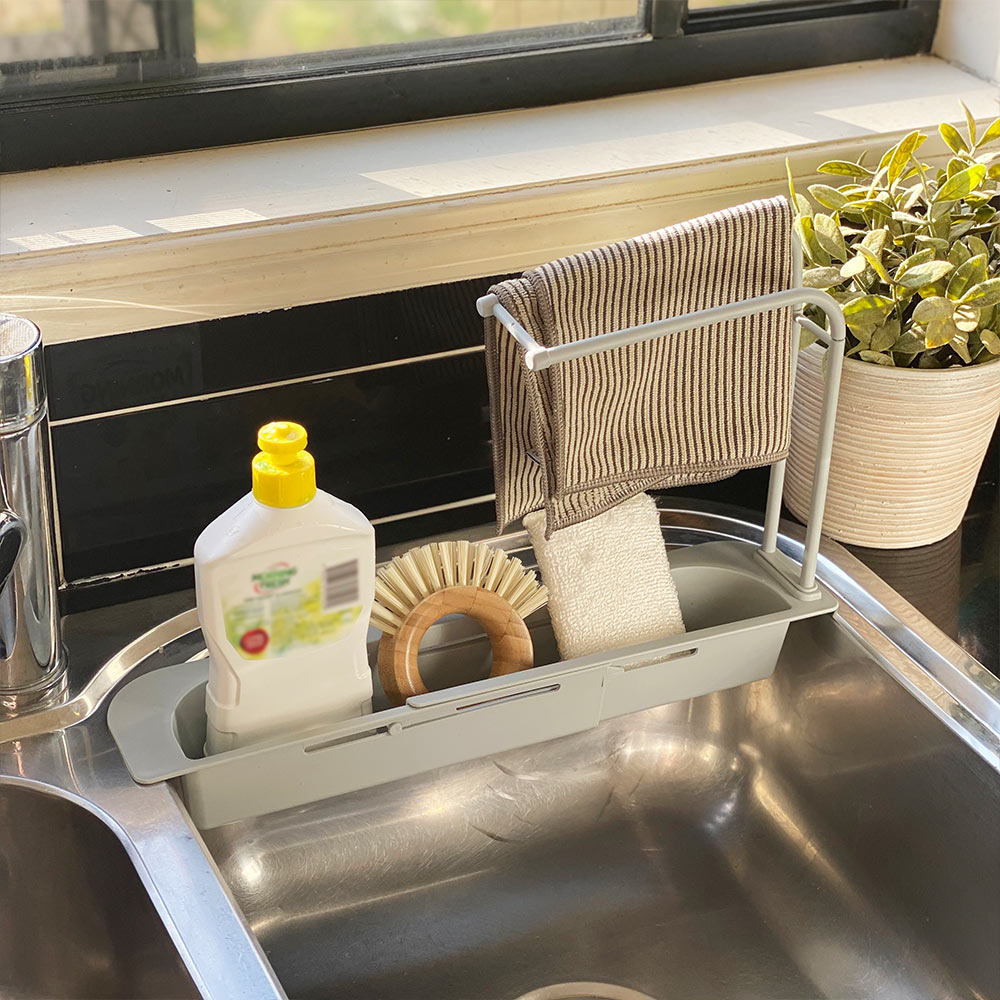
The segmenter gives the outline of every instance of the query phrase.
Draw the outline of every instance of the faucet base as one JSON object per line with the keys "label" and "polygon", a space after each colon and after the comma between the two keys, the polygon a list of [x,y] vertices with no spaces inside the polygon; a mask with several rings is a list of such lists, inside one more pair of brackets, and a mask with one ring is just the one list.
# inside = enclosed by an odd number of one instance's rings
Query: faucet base
{"label": "faucet base", "polygon": [[47,708],[65,699],[67,687],[66,657],[60,657],[50,670],[42,677],[33,683],[15,688],[0,688],[0,721]]}

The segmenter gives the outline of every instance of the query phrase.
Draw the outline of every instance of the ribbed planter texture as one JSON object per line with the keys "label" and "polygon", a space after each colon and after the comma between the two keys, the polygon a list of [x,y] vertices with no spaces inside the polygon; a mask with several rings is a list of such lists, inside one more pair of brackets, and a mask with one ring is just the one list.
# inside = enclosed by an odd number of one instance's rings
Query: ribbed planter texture
{"label": "ribbed planter texture", "polygon": [[[842,378],[823,533],[850,544],[880,548],[904,548],[930,544],[948,536],[961,523],[1000,412],[1000,361],[967,367],[936,370],[895,369],[846,358]],[[823,384],[823,348],[814,344],[799,353],[792,412],[792,442],[786,470],[784,501],[800,521],[808,517]]]}

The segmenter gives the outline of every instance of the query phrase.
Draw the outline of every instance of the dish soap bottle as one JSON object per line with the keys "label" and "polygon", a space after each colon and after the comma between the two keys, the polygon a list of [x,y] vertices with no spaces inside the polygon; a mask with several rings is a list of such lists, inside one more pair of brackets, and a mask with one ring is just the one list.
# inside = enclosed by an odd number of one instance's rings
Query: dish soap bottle
{"label": "dish soap bottle", "polygon": [[308,435],[300,424],[282,421],[266,424],[258,434],[259,452],[252,461],[252,491],[207,526],[195,543],[194,558],[198,612],[210,656],[206,701],[207,721],[206,753],[213,754],[370,712],[373,687],[366,649],[368,623],[374,597],[375,557],[374,528],[358,509],[316,488],[314,459],[305,449]]}

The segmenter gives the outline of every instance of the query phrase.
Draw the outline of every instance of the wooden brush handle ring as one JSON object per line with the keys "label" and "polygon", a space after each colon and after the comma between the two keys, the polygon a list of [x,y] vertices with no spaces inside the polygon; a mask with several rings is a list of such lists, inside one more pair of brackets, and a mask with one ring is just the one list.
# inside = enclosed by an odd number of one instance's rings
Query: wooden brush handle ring
{"label": "wooden brush handle ring", "polygon": [[532,667],[534,663],[531,637],[523,620],[506,600],[490,590],[472,586],[452,586],[432,593],[418,603],[409,613],[395,636],[384,635],[379,645],[378,662],[379,679],[390,701],[395,705],[402,705],[408,697],[429,692],[419,672],[418,657],[420,643],[429,627],[445,616],[458,613],[472,618],[482,626],[491,643],[492,651],[491,677],[512,673]]}

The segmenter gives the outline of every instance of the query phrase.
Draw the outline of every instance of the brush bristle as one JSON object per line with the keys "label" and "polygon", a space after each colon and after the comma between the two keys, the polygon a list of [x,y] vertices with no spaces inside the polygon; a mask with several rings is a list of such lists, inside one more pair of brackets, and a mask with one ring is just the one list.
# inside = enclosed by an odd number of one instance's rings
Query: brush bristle
{"label": "brush bristle", "polygon": [[546,588],[540,584],[534,571],[525,569],[521,561],[483,543],[472,543],[463,540],[428,544],[413,549],[387,563],[377,573],[371,623],[388,635],[395,635],[409,612],[429,594],[451,586],[475,586],[494,591],[509,602],[517,614],[525,618],[546,604],[548,596]]}

